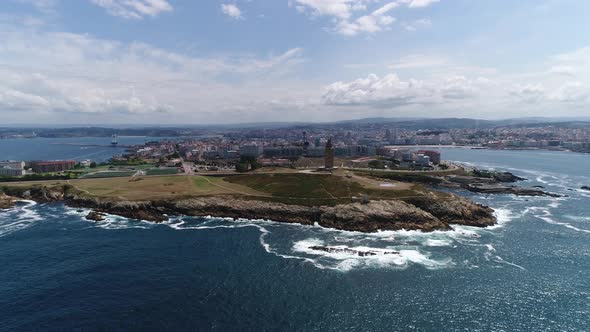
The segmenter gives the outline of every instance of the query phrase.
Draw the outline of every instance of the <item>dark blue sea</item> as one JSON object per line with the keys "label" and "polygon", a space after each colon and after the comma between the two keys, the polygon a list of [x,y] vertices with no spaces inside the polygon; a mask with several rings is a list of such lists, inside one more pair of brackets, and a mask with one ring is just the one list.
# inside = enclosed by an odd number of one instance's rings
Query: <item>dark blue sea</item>
{"label": "dark blue sea", "polygon": [[[366,234],[262,221],[177,217],[159,225],[112,216],[103,222],[91,222],[84,219],[85,212],[55,204],[19,203],[16,209],[0,212],[0,331],[67,330],[92,331],[541,331],[590,331],[590,192],[579,190],[583,184],[590,185],[590,156],[563,152],[444,149],[444,158],[515,173],[528,179],[523,186],[542,185],[549,191],[569,196],[562,198],[464,195],[495,208],[500,224],[486,229],[457,226],[450,232],[423,233],[406,231]],[[400,255],[355,256],[318,252],[308,249],[311,244],[399,251]]]}

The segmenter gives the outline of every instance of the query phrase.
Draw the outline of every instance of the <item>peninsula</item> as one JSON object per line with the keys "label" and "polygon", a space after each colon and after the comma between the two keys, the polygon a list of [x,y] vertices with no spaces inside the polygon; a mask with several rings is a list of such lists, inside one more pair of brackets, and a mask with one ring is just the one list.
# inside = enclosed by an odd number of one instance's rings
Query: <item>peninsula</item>
{"label": "peninsula", "polygon": [[321,226],[350,231],[373,232],[381,230],[419,230],[423,231],[448,230],[451,224],[457,224],[482,227],[494,225],[497,221],[491,208],[475,203],[459,195],[438,190],[433,187],[448,185],[457,176],[470,180],[470,185],[485,178],[488,184],[516,180],[510,176],[498,179],[468,175],[464,169],[448,173],[406,174],[391,172],[375,172],[336,170],[330,172],[312,171],[278,168],[263,168],[246,174],[222,175],[178,175],[16,182],[0,184],[2,208],[13,205],[17,198],[34,200],[40,202],[63,202],[71,207],[92,209],[87,219],[102,220],[105,214],[114,214],[134,219],[162,222],[174,215],[206,216],[270,220],[281,222]]}

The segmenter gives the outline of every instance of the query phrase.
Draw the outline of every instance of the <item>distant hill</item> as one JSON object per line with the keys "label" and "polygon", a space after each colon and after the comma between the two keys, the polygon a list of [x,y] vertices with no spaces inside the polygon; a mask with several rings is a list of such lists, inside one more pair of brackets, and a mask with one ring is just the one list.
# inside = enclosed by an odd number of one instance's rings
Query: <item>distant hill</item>
{"label": "distant hill", "polygon": [[18,134],[23,134],[27,135],[34,132],[41,137],[105,137],[115,134],[122,136],[141,136],[162,137],[195,136],[203,134],[221,133],[233,130],[251,130],[284,128],[299,129],[312,128],[330,130],[352,130],[366,128],[381,128],[385,127],[409,130],[441,130],[475,128],[482,129],[487,129],[499,127],[529,127],[554,126],[569,128],[590,128],[590,119],[581,118],[577,119],[567,118],[563,119],[557,118],[522,118],[498,120],[487,120],[464,118],[441,118],[437,119],[425,118],[393,118],[379,117],[323,123],[299,122],[277,122],[209,125],[192,124],[171,126],[151,125],[140,126],[136,125],[98,126],[46,127],[24,126],[19,128],[13,126],[0,128],[0,136],[6,136]]}

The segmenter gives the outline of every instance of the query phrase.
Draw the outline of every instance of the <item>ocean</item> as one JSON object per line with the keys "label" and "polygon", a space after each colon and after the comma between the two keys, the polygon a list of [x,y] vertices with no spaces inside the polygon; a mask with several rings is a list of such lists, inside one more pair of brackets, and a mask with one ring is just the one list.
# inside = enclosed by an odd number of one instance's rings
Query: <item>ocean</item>
{"label": "ocean", "polygon": [[[109,146],[111,142],[111,137],[91,137],[69,138],[44,138],[38,137],[35,138],[0,139],[0,161],[5,160],[51,160],[70,159],[78,161],[89,159],[98,162],[103,162],[108,160],[114,155],[125,153],[126,148]],[[157,138],[134,136],[119,136],[118,143],[122,145],[138,145],[153,140],[160,140],[163,138]],[[76,146],[70,144],[103,145],[105,146]]]}
{"label": "ocean", "polygon": [[[161,225],[110,216],[102,223],[84,220],[87,211],[69,208],[61,204],[38,204],[26,201],[18,204],[17,208],[0,213],[0,331],[29,331],[33,330],[134,331],[188,330],[193,331],[589,331],[590,324],[590,193],[579,188],[590,183],[590,155],[563,152],[442,149],[443,158],[481,167],[510,171],[527,179],[522,186],[544,185],[545,190],[568,196],[564,198],[497,196],[460,193],[496,209],[499,225],[484,229],[456,225],[453,231],[426,233],[404,231],[369,234],[333,230],[320,227],[283,224],[261,220],[229,220],[217,218],[174,217]],[[366,257],[313,251],[308,248],[316,244],[377,251],[398,251],[401,255],[381,255]]]}

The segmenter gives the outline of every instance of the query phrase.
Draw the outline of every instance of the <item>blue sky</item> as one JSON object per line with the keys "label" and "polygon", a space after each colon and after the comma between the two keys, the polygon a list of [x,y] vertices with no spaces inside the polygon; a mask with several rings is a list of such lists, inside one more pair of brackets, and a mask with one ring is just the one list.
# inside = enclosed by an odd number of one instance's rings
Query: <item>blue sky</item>
{"label": "blue sky", "polygon": [[588,116],[590,101],[590,1],[563,0],[230,0],[4,0],[0,4],[0,116],[4,123],[74,123],[79,124],[142,123],[157,124],[286,121],[327,121],[378,116],[397,117],[466,117],[495,118],[541,116]]}

